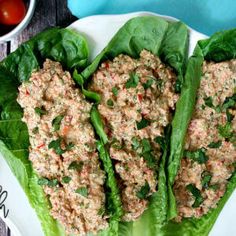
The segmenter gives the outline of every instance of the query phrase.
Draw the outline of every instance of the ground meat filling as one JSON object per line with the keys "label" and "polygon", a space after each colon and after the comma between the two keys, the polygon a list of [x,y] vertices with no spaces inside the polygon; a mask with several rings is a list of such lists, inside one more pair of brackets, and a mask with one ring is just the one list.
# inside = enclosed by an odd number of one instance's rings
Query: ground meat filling
{"label": "ground meat filling", "polygon": [[63,71],[61,65],[58,63],[47,60],[44,64],[43,68],[37,72],[33,73],[29,81],[23,83],[19,88],[18,102],[24,110],[24,114],[23,121],[27,123],[30,139],[30,152],[29,157],[32,162],[34,168],[39,176],[38,184],[42,185],[51,203],[51,214],[56,219],[64,226],[68,234],[75,234],[84,235],[89,232],[94,233],[107,227],[107,221],[105,216],[103,216],[105,200],[105,196],[103,187],[104,183],[105,175],[100,167],[99,160],[96,148],[93,128],[89,122],[91,105],[84,98],[80,91],[76,87],[69,73]]}
{"label": "ground meat filling", "polygon": [[160,147],[159,143],[164,134],[164,128],[171,122],[172,116],[172,112],[178,99],[174,89],[176,77],[171,68],[163,64],[160,59],[143,49],[139,59],[134,59],[126,55],[120,55],[112,61],[107,61],[103,63],[93,77],[90,89],[95,91],[101,94],[102,100],[98,108],[104,122],[109,140],[109,151],[114,164],[120,187],[122,190],[122,200],[125,213],[123,220],[129,221],[137,219],[147,207],[147,197],[156,191],[157,181],[156,168],[161,155]]}
{"label": "ground meat filling", "polygon": [[177,201],[179,214],[178,221],[183,217],[200,217],[208,212],[211,208],[215,208],[220,198],[224,195],[228,180],[235,170],[236,154],[236,60],[217,63],[209,62],[205,62],[203,68],[203,75],[201,79],[201,84],[198,93],[196,108],[188,129],[185,146],[184,156],[182,160],[181,165],[174,187],[175,194]]}

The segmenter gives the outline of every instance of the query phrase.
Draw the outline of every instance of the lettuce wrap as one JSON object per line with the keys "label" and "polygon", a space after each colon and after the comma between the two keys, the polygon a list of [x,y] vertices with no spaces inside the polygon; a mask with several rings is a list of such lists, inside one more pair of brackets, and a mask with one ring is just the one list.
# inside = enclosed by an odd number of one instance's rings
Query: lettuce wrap
{"label": "lettuce wrap", "polygon": [[38,185],[38,178],[32,167],[31,163],[28,158],[29,137],[26,124],[21,121],[23,115],[23,111],[16,100],[18,92],[18,87],[22,81],[28,80],[33,70],[38,70],[46,58],[50,58],[61,63],[66,69],[78,68],[82,69],[87,65],[88,53],[88,48],[85,39],[76,33],[70,30],[64,29],[53,28],[38,35],[22,45],[13,53],[0,63],[0,150],[13,173],[16,177],[28,198],[29,202],[35,210],[40,220],[45,235],[50,236],[55,236],[64,235],[63,231],[56,221],[52,218],[49,211],[50,205],[43,191],[42,187]]}
{"label": "lettuce wrap", "polygon": [[[165,63],[174,68],[178,78],[176,84],[176,91],[181,93],[181,100],[192,93],[192,78],[189,76],[184,79],[184,73],[187,59],[188,43],[188,31],[186,26],[180,22],[168,22],[157,17],[149,16],[144,16],[131,19],[122,27],[103,50],[86,69],[79,74],[74,74],[74,78],[83,89],[90,81],[90,78],[102,62],[108,59],[112,59],[120,54],[125,54],[135,58],[139,57],[140,52],[145,49],[158,56]],[[166,159],[168,155],[170,133],[170,129],[167,129],[163,147],[162,148],[162,157],[158,172],[158,191],[150,197],[150,201],[148,210],[146,210],[140,219],[134,222],[123,222],[119,224],[118,235],[137,235],[148,236],[159,235],[159,231],[161,227],[167,219],[168,202],[167,187],[166,164]],[[95,106],[93,107],[91,114],[91,120],[100,139],[100,141],[104,146],[108,140],[100,116]],[[195,67],[195,62],[190,62],[191,67]],[[88,94],[88,99],[93,99],[93,95]],[[189,105],[193,106],[195,101],[191,100]],[[99,103],[99,98],[94,100]],[[178,127],[173,126],[173,127],[178,129]]]}
{"label": "lettuce wrap", "polygon": [[[201,65],[204,60],[218,62],[224,61],[236,58],[236,31],[234,28],[233,30],[223,31],[215,34],[208,39],[199,41],[195,49],[194,56],[189,61],[185,77],[189,77],[192,82],[191,90],[194,92],[191,96],[191,91],[187,92],[186,96],[179,100],[177,107],[176,115],[173,122],[173,129],[171,139],[171,150],[170,155],[168,158],[168,194],[169,200],[168,219],[172,219],[177,216],[177,212],[175,199],[172,188],[179,168],[183,152],[183,146],[185,134],[188,127],[187,125],[191,118],[191,114],[193,110],[197,89],[200,83],[200,78],[202,71]],[[198,219],[196,218],[186,218],[180,223],[173,221],[170,222],[162,228],[160,235],[184,235],[189,236],[193,235],[196,236],[208,235],[214,225],[216,220],[228,199],[236,187],[236,177],[234,172],[228,181],[227,189],[224,195],[219,201],[216,208],[212,209],[205,215]],[[187,124],[182,124],[184,120]],[[192,100],[190,104],[188,103]]]}

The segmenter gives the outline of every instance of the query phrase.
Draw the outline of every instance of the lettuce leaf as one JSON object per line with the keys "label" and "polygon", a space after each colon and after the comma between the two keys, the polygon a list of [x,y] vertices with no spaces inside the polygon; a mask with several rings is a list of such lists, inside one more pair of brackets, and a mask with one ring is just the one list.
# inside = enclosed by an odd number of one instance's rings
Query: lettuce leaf
{"label": "lettuce leaf", "polygon": [[45,59],[48,58],[61,62],[66,68],[70,69],[76,67],[82,68],[86,66],[88,55],[87,45],[84,38],[70,30],[54,28],[44,32],[33,38],[21,46],[13,53],[8,56],[4,61],[0,62],[0,147],[0,151],[25,192],[32,206],[35,210],[41,222],[44,232],[46,236],[60,236],[65,235],[58,224],[51,216],[49,212],[50,206],[41,186],[37,184],[38,177],[33,171],[31,163],[28,158],[29,136],[26,124],[21,121],[23,115],[23,111],[16,101],[19,86],[21,82],[29,78],[32,71],[40,67]]}
{"label": "lettuce leaf", "polygon": [[[197,89],[199,85],[200,77],[202,71],[201,64],[204,60],[208,60],[218,62],[236,58],[236,29],[224,31],[215,34],[208,39],[199,41],[195,49],[194,56],[189,61],[185,78],[189,76],[189,81],[192,80],[192,85],[189,91],[186,90],[186,96],[182,96],[177,105],[176,115],[173,124],[173,131],[171,139],[171,153],[168,159],[168,193],[169,201],[168,218],[170,219],[174,218],[177,214],[175,198],[172,189],[182,156],[184,138],[187,127],[190,120],[192,111],[194,107],[194,103]],[[236,187],[236,175],[234,173],[229,180],[226,192],[217,205],[216,209],[212,209],[208,212],[209,213],[198,219],[194,218],[186,218],[180,223],[178,223],[171,221],[161,229],[161,235],[192,236],[208,235],[225,204]],[[182,91],[184,94],[184,89]]]}
{"label": "lettuce leaf", "polygon": [[[77,78],[80,85],[84,83],[87,84],[91,76],[98,68],[103,61],[108,59],[112,59],[120,54],[126,54],[134,58],[138,58],[141,51],[145,49],[160,57],[162,61],[171,66],[175,71],[178,77],[177,87],[176,89],[179,93],[184,81],[183,76],[186,66],[188,43],[188,31],[185,25],[180,22],[168,22],[158,17],[150,16],[144,16],[142,17],[137,17],[130,20],[121,28],[103,50],[85,70],[83,70]],[[146,236],[157,235],[162,225],[167,220],[168,199],[166,169],[167,148],[164,152],[158,171],[158,192],[151,196],[148,210],[146,210],[140,219],[134,222],[123,222],[119,224],[119,235],[142,235]],[[104,144],[107,142],[107,137],[103,129],[103,125],[99,117],[98,111],[94,109],[91,114],[91,119],[97,133]]]}
{"label": "lettuce leaf", "polygon": [[169,203],[168,212],[168,219],[172,219],[177,215],[174,195],[172,189],[173,184],[179,168],[183,152],[183,148],[185,139],[185,135],[187,131],[188,125],[191,119],[192,113],[193,113],[196,100],[197,90],[200,84],[201,71],[201,67],[203,62],[203,58],[200,50],[197,46],[193,56],[189,59],[186,72],[185,74],[185,78],[180,97],[176,105],[176,110],[174,118],[172,124],[172,131],[170,145],[170,154],[168,158],[167,173],[168,171],[168,199]]}
{"label": "lettuce leaf", "polygon": [[63,66],[67,69],[77,68],[81,70],[87,65],[88,61],[88,48],[87,43],[84,38],[79,35],[71,30],[67,29],[52,28],[39,34],[31,39],[26,43],[22,44],[15,52],[10,54],[5,60],[1,62],[1,66],[5,67],[13,76],[21,81],[27,80],[30,76],[32,71],[39,68],[45,60],[47,58],[60,62]]}
{"label": "lettuce leaf", "polygon": [[97,148],[99,152],[100,158],[101,159],[107,174],[107,178],[106,185],[107,189],[106,193],[107,197],[107,210],[110,216],[109,221],[109,229],[106,230],[102,232],[98,235],[102,236],[109,235],[107,236],[117,235],[118,229],[118,222],[123,214],[123,208],[122,210],[120,195],[118,187],[113,168],[112,163],[112,162],[106,149],[103,143],[103,141],[98,141],[97,144]]}

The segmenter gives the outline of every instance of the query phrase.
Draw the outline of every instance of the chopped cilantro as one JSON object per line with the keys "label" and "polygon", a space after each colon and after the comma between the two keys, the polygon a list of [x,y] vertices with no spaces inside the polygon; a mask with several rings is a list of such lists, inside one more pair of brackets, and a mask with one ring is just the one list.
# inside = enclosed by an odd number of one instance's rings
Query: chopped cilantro
{"label": "chopped cilantro", "polygon": [[74,161],[72,162],[71,162],[68,168],[68,170],[74,170],[81,171],[83,167],[84,163],[81,161],[77,162],[79,161]]}
{"label": "chopped cilantro", "polygon": [[132,140],[132,147],[135,151],[136,150],[138,149],[140,145],[139,141],[137,137],[133,137]]}
{"label": "chopped cilantro", "polygon": [[147,163],[147,166],[151,168],[155,168],[156,164],[156,160],[152,153],[152,148],[150,143],[148,139],[144,138],[141,142],[142,146],[142,151],[141,155]]}
{"label": "chopped cilantro", "polygon": [[213,184],[215,185],[210,185],[209,188],[215,191],[219,189],[220,185],[219,187],[219,184]]}
{"label": "chopped cilantro", "polygon": [[118,95],[118,88],[117,87],[113,87],[112,90],[112,91],[115,97],[116,96]]}
{"label": "chopped cilantro", "polygon": [[154,140],[155,142],[159,144],[162,150],[165,150],[166,148],[166,141],[164,136],[157,136]]}
{"label": "chopped cilantro", "polygon": [[68,143],[70,144],[66,145],[65,149],[63,150],[61,147],[62,138],[60,136],[58,139],[54,140],[49,143],[48,148],[51,149],[51,148],[55,150],[54,151],[57,153],[55,154],[61,155],[67,151],[71,150],[74,145],[73,143]]}
{"label": "chopped cilantro", "polygon": [[33,134],[37,134],[39,132],[39,128],[38,127],[34,127],[36,128],[33,128],[32,132]]}
{"label": "chopped cilantro", "polygon": [[42,185],[40,186],[45,185],[46,185],[50,187],[54,187],[58,184],[58,180],[56,179],[50,180],[47,178],[42,178],[38,179],[38,185]]}
{"label": "chopped cilantro", "polygon": [[142,153],[142,155],[144,159],[147,163],[147,166],[150,168],[154,169],[156,167],[157,163],[154,155],[150,152],[144,152],[146,153]]}
{"label": "chopped cilantro", "polygon": [[136,122],[137,128],[139,130],[144,128],[150,125],[150,121],[148,120],[143,117],[142,116],[142,120],[140,122]]}
{"label": "chopped cilantro", "polygon": [[151,87],[154,81],[153,79],[148,79],[146,83],[142,84],[145,90],[146,89],[147,89]]}
{"label": "chopped cilantro", "polygon": [[233,120],[234,116],[234,115],[231,114],[227,108],[226,112],[227,122],[229,122],[229,123]]}
{"label": "chopped cilantro", "polygon": [[194,208],[196,208],[200,206],[204,200],[199,189],[194,186],[193,184],[190,184],[186,186],[186,188],[190,193],[191,191],[191,193],[195,199],[195,200],[192,206]]}
{"label": "chopped cilantro", "polygon": [[205,150],[206,149],[202,148],[200,149],[199,149],[195,151],[189,151],[185,150],[184,153],[184,157],[186,157],[193,160],[194,161],[198,162],[200,164],[206,163],[208,160],[208,158],[206,154],[205,155]]}
{"label": "chopped cilantro", "polygon": [[207,146],[210,148],[218,148],[222,145],[222,141],[218,141],[216,142],[212,142]]}
{"label": "chopped cilantro", "polygon": [[130,77],[126,83],[125,86],[128,90],[128,88],[133,88],[137,87],[139,80],[139,78],[137,74],[133,73],[132,74],[131,72]]}
{"label": "chopped cilantro", "polygon": [[142,150],[143,153],[150,152],[152,148],[150,143],[148,139],[144,138],[143,140],[142,138],[141,144],[142,142],[143,152]]}
{"label": "chopped cilantro", "polygon": [[65,176],[62,178],[62,182],[65,183],[69,183],[71,181],[71,177],[67,176]]}
{"label": "chopped cilantro", "polygon": [[235,107],[236,103],[236,93],[231,97],[227,97],[224,102],[223,105],[223,109],[227,109]]}
{"label": "chopped cilantro", "polygon": [[114,103],[112,99],[108,99],[107,101],[107,105],[110,107],[113,107],[114,105]]}
{"label": "chopped cilantro", "polygon": [[210,96],[211,97],[204,98],[205,105],[209,107],[214,108],[213,101],[212,97]]}
{"label": "chopped cilantro", "polygon": [[224,138],[231,138],[233,134],[231,125],[228,121],[225,125],[219,125],[218,127],[218,131],[220,135]]}
{"label": "chopped cilantro", "polygon": [[204,171],[201,176],[202,178],[201,183],[203,188],[208,188],[209,186],[209,184],[211,180],[212,176],[210,172],[206,171]]}
{"label": "chopped cilantro", "polygon": [[110,144],[111,146],[112,147],[118,150],[122,149],[122,144],[116,139],[114,137]]}
{"label": "chopped cilantro", "polygon": [[38,107],[34,108],[36,114],[41,115],[39,116],[47,114],[47,112],[44,108],[43,110],[43,107],[39,108],[41,107]]}
{"label": "chopped cilantro", "polygon": [[217,105],[215,108],[215,110],[217,113],[221,113],[222,111],[222,109],[220,105]]}
{"label": "chopped cilantro", "polygon": [[147,181],[144,186],[142,186],[138,192],[137,191],[136,196],[140,199],[146,199],[150,191],[150,187]]}
{"label": "chopped cilantro", "polygon": [[75,190],[77,191],[74,191],[84,197],[87,197],[88,195],[88,189],[85,187],[81,187]]}
{"label": "chopped cilantro", "polygon": [[54,131],[56,131],[60,129],[61,122],[64,117],[64,115],[59,115],[53,119],[52,123],[53,129],[54,127]]}

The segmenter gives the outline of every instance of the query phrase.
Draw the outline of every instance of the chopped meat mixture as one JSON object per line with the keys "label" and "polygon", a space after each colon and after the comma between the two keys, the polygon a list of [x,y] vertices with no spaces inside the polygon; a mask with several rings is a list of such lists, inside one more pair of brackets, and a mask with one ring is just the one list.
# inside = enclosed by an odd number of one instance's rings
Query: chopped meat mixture
{"label": "chopped meat mixture", "polygon": [[101,94],[102,99],[98,108],[104,122],[107,135],[109,139],[109,152],[115,166],[115,169],[121,191],[123,205],[125,213],[123,220],[130,221],[137,219],[144,211],[147,207],[147,197],[156,191],[157,181],[156,170],[161,154],[160,146],[159,144],[164,134],[164,128],[171,122],[172,114],[179,96],[175,92],[175,86],[176,76],[171,68],[163,64],[158,57],[143,49],[139,59],[134,59],[126,55],[120,55],[112,61],[104,61],[93,77],[90,89]]}
{"label": "chopped meat mixture", "polygon": [[208,212],[211,208],[215,208],[218,202],[225,192],[227,186],[228,180],[232,175],[235,170],[236,154],[236,60],[229,61],[217,63],[209,62],[205,62],[203,68],[203,75],[201,79],[201,84],[198,92],[198,96],[195,111],[189,126],[186,139],[184,155],[182,160],[181,165],[174,187],[175,194],[177,201],[179,214],[178,221],[183,217],[200,217]]}
{"label": "chopped meat mixture", "polygon": [[105,196],[103,187],[105,178],[104,170],[101,170],[95,142],[94,131],[89,121],[91,105],[85,99],[79,90],[75,88],[75,85],[69,73],[63,71],[60,64],[47,59],[42,69],[33,73],[29,81],[23,83],[19,88],[18,102],[24,110],[24,114],[23,121],[27,124],[30,138],[30,149],[29,157],[39,177],[38,184],[42,185],[45,192],[51,203],[51,215],[61,223],[65,228],[68,234],[74,234],[85,235],[88,233],[95,233],[109,226],[105,216],[103,216],[105,201]]}

